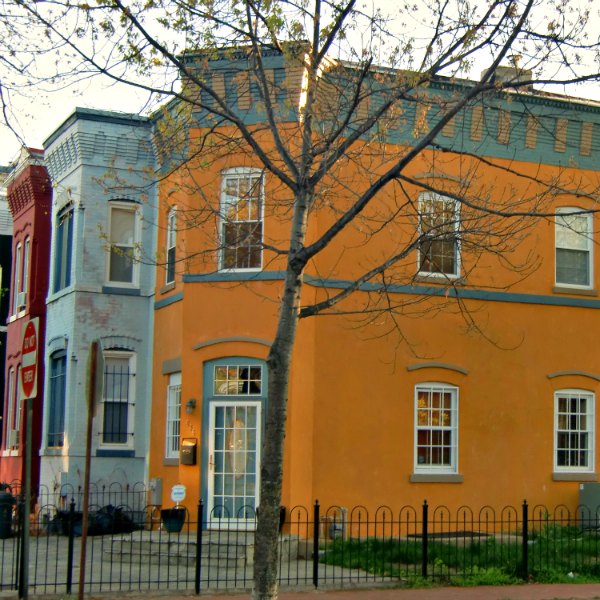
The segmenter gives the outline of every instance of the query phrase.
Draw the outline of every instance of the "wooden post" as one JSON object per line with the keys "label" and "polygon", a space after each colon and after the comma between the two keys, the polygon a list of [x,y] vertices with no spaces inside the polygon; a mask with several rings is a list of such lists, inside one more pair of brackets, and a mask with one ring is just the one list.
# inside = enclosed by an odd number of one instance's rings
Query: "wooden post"
{"label": "wooden post", "polygon": [[80,556],[80,568],[78,592],[78,600],[83,600],[85,581],[85,572],[87,541],[89,498],[90,472],[91,464],[91,443],[92,435],[93,413],[97,388],[98,350],[99,345],[97,341],[93,341],[90,346],[88,365],[88,372],[87,401],[88,410],[85,459],[82,516],[81,551]]}

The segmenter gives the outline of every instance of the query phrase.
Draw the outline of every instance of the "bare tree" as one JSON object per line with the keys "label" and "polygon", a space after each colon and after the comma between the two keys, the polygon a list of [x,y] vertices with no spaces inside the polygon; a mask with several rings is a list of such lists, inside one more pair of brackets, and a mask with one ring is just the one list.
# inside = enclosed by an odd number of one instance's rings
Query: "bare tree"
{"label": "bare tree", "polygon": [[[286,0],[97,0],[93,2],[4,0],[4,28],[17,15],[21,26],[41,33],[40,53],[60,49],[52,74],[37,70],[28,48],[20,48],[12,31],[1,42],[5,55],[19,60],[8,66],[25,73],[31,82],[97,73],[143,88],[165,103],[157,119],[163,173],[187,171],[190,185],[198,174],[229,155],[243,156],[269,177],[271,217],[280,219],[279,238],[257,237],[275,265],[282,265],[286,276],[280,294],[279,317],[268,360],[269,381],[268,410],[261,476],[261,507],[256,535],[255,598],[277,597],[277,541],[289,375],[299,319],[321,314],[354,313],[365,321],[387,313],[390,326],[402,339],[404,317],[456,306],[472,327],[478,324],[464,304],[452,275],[458,239],[465,269],[475,270],[480,260],[493,255],[520,280],[536,268],[535,256],[522,260],[512,251],[527,235],[536,219],[552,218],[552,199],[563,193],[596,198],[597,190],[560,172],[521,172],[510,160],[494,162],[453,142],[446,135],[469,109],[484,121],[483,106],[494,112],[500,135],[511,123],[502,102],[509,101],[523,120],[528,118],[526,104],[519,104],[520,92],[530,95],[533,85],[565,85],[598,80],[598,41],[590,35],[591,3],[564,0],[492,0],[480,3],[456,0],[401,4],[387,14],[382,7],[357,4],[356,0],[295,2]],[[199,206],[189,206],[182,223],[205,231],[207,251],[184,259],[207,265],[217,247],[226,255],[227,249],[248,242],[257,231],[245,231],[242,239],[215,237],[214,216],[221,210],[207,194]],[[354,258],[350,280],[311,304],[303,294],[305,277],[328,278],[337,274],[336,252]],[[436,303],[423,296],[391,293],[392,287],[414,283],[416,250],[422,270],[438,272],[440,292]],[[237,93],[231,96],[216,65],[220,59],[235,64]],[[285,80],[275,80],[267,62],[273,52],[285,63]],[[493,170],[510,183],[494,189],[479,178],[479,172]],[[261,119],[248,119],[249,104],[234,100],[247,94]],[[482,75],[469,80],[461,78],[478,68]],[[457,184],[455,160],[460,160],[462,178]],[[435,171],[437,178],[422,177],[418,173]]]}

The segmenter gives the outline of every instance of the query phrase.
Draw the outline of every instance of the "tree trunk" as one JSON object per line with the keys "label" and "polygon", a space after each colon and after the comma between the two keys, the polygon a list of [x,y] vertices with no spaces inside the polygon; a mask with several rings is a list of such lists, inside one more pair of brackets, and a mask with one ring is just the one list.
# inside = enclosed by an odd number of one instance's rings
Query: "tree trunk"
{"label": "tree trunk", "polygon": [[284,291],[280,307],[277,329],[268,358],[268,405],[261,467],[260,500],[257,528],[255,536],[254,589],[253,595],[256,600],[270,600],[278,596],[278,545],[285,433],[287,413],[288,387],[292,352],[295,342],[298,322],[302,284],[302,274],[306,264],[297,258],[305,237],[307,208],[308,204],[306,196],[296,197],[295,212],[291,229],[291,237]]}

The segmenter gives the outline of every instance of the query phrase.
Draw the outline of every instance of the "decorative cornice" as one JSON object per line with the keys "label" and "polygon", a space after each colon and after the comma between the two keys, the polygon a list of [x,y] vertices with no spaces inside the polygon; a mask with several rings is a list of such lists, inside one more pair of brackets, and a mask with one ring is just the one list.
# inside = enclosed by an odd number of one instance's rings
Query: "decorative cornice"
{"label": "decorative cornice", "polygon": [[99,338],[103,350],[122,349],[136,351],[142,340],[131,336],[103,336]]}
{"label": "decorative cornice", "polygon": [[129,131],[112,130],[92,132],[74,130],[59,143],[53,141],[46,154],[46,161],[53,180],[58,181],[68,173],[82,163],[91,163],[108,168],[125,168],[134,167],[138,170],[153,164],[154,158],[152,146],[149,134],[137,136],[131,134],[131,128],[137,123],[129,123]]}
{"label": "decorative cornice", "polygon": [[272,343],[271,341],[259,338],[240,336],[231,336],[233,337],[215,338],[193,345],[193,350],[196,350],[219,344],[232,343],[242,343],[257,344],[265,346],[269,348],[271,347]]}
{"label": "decorative cornice", "polygon": [[548,379],[552,379],[560,377],[569,376],[579,376],[588,378],[592,379],[596,381],[600,381],[600,375],[583,371],[575,370],[566,370],[564,371],[560,371],[548,374],[547,377]]}
{"label": "decorative cornice", "polygon": [[452,371],[457,372],[464,375],[468,375],[469,371],[465,368],[450,364],[441,362],[432,362],[427,362],[410,365],[406,367],[407,371],[413,371],[423,369],[428,369],[432,368],[443,369]]}

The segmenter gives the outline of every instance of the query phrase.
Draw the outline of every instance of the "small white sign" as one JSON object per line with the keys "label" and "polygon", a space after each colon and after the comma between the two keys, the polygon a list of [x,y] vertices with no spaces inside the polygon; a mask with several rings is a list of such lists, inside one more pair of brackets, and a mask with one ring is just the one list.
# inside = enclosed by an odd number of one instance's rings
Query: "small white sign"
{"label": "small white sign", "polygon": [[172,487],[171,496],[171,500],[176,503],[180,503],[185,499],[186,493],[186,489],[185,485],[181,484],[177,484]]}

